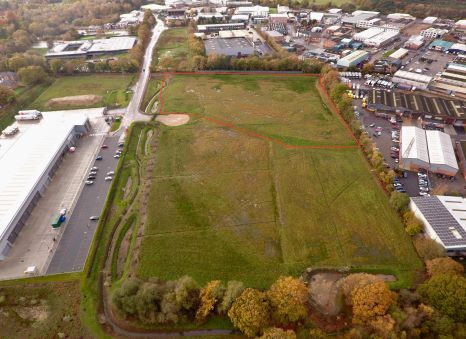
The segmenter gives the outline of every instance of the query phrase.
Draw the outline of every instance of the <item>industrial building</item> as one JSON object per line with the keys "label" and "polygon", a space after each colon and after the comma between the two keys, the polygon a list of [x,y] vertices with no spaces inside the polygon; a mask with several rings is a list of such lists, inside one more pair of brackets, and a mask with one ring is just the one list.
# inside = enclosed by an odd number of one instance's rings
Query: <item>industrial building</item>
{"label": "industrial building", "polygon": [[435,39],[439,38],[448,33],[448,30],[430,27],[430,28],[421,31],[420,34],[422,36],[428,39]]}
{"label": "industrial building", "polygon": [[253,44],[248,40],[244,38],[229,38],[227,39],[217,38],[215,39],[211,39],[205,40],[205,47],[207,55],[214,55],[212,54],[220,55],[236,57],[242,57],[254,54],[255,50]]}
{"label": "industrial building", "polygon": [[354,34],[353,39],[357,41],[361,41],[364,45],[374,47],[380,47],[388,44],[395,40],[399,35],[399,31],[395,29],[389,29],[378,27],[373,27],[358,33]]}
{"label": "industrial building", "polygon": [[70,147],[75,145],[77,139],[91,128],[87,115],[81,111],[61,111],[59,112],[42,112],[43,119],[32,122],[16,123],[11,129],[17,129],[16,133],[0,136],[0,260],[4,259],[24,225],[27,218],[45,190],[58,167],[61,160]]}
{"label": "industrial building", "polygon": [[370,11],[357,10],[353,12],[352,11],[351,15],[342,17],[341,22],[348,25],[356,26],[359,21],[364,20],[369,20],[378,16],[379,16],[380,12]]}
{"label": "industrial building", "polygon": [[350,67],[354,67],[362,63],[368,59],[370,55],[369,52],[362,50],[357,50],[353,52],[342,58],[337,61],[337,66],[346,68]]}
{"label": "industrial building", "polygon": [[427,143],[424,130],[413,126],[403,126],[401,134],[400,164],[400,168],[412,171],[417,171],[420,169],[425,169],[429,167],[429,157]]}
{"label": "industrial building", "polygon": [[400,48],[394,52],[388,56],[390,57],[388,58],[395,59],[401,59],[408,55],[409,51],[407,49],[403,48]]}
{"label": "industrial building", "polygon": [[235,14],[242,15],[248,15],[252,18],[267,18],[269,14],[269,7],[256,5],[257,6],[239,7],[235,10]]}
{"label": "industrial building", "polygon": [[444,175],[455,176],[459,169],[456,159],[454,150],[450,136],[448,134],[434,130],[424,130],[418,127],[412,126],[402,126],[401,133],[400,168],[413,171],[417,171],[420,169],[428,170],[434,173],[439,173]]}
{"label": "industrial building", "polygon": [[466,98],[466,57],[458,56],[455,60],[447,65],[446,69],[437,76],[434,79],[429,88],[434,91]]}
{"label": "industrial building", "polygon": [[423,37],[419,35],[414,35],[416,36],[412,36],[405,42],[404,47],[408,49],[415,50],[417,50],[424,45],[425,40],[424,37]]}
{"label": "industrial building", "polygon": [[436,195],[432,196],[411,197],[410,208],[413,212],[423,223],[427,235],[441,245],[449,255],[464,255],[466,252],[466,201],[463,197],[443,196]]}
{"label": "industrial building", "polygon": [[126,52],[130,50],[135,45],[138,40],[134,37],[112,37],[114,38],[89,40],[85,41],[84,40],[60,42],[54,44],[54,45],[45,55],[46,59],[59,58],[89,58],[104,54],[116,54]]}
{"label": "industrial building", "polygon": [[216,33],[220,31],[227,30],[240,30],[245,29],[245,25],[242,21],[241,23],[230,23],[216,24],[198,25],[197,28],[198,32],[203,33]]}
{"label": "industrial building", "polygon": [[402,70],[398,70],[394,75],[392,82],[402,84],[413,86],[419,89],[426,90],[433,78],[430,76]]}

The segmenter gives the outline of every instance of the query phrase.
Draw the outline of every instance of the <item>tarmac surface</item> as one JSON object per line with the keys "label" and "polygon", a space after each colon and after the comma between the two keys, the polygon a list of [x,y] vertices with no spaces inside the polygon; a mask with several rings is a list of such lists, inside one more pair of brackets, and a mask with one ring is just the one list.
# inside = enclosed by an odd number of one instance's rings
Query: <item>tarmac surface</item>
{"label": "tarmac surface", "polygon": [[109,148],[103,149],[98,153],[103,156],[103,160],[95,160],[95,164],[99,169],[94,184],[84,187],[70,218],[66,223],[66,228],[56,250],[48,268],[47,274],[81,271],[85,263],[98,221],[92,221],[88,218],[92,216],[99,216],[104,205],[108,190],[112,182],[104,180],[107,172],[115,170],[118,160],[113,157],[118,147],[118,140],[121,132],[105,138],[104,142]]}

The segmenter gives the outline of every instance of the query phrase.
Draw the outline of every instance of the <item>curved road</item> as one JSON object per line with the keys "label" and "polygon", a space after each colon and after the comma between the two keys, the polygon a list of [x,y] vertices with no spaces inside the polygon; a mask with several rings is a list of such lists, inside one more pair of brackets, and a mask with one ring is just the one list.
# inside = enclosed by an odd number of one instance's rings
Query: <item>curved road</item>
{"label": "curved road", "polygon": [[157,19],[157,22],[152,31],[152,37],[146,49],[141,73],[137,82],[133,88],[133,96],[126,109],[122,124],[122,126],[127,127],[134,121],[141,120],[149,120],[148,116],[144,115],[139,109],[144,97],[144,93],[150,76],[150,68],[153,56],[153,50],[162,32],[167,29],[161,20]]}

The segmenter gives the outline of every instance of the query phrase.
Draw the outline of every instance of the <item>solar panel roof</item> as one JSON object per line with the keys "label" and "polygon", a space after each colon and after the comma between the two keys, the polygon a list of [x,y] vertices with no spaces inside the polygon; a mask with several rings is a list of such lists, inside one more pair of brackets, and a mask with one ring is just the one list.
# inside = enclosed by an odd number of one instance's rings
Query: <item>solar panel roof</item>
{"label": "solar panel roof", "polygon": [[442,203],[437,196],[431,196],[429,197],[426,196],[422,197],[412,197],[411,199],[421,212],[444,245],[446,247],[462,248],[466,248],[466,232],[446,207]]}

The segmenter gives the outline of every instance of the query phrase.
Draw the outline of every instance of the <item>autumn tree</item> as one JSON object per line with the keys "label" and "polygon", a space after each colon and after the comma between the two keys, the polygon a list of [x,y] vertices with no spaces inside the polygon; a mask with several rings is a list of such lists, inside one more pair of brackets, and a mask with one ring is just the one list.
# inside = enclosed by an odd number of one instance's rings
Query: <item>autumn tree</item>
{"label": "autumn tree", "polygon": [[455,274],[444,274],[436,274],[426,282],[418,287],[418,293],[431,305],[444,314],[458,321],[462,322],[466,321],[466,278]]}
{"label": "autumn tree", "polygon": [[307,314],[307,303],[309,291],[303,281],[292,277],[280,277],[270,288],[267,292],[267,296],[270,302],[272,310],[272,314],[275,320],[283,324],[293,323],[301,320],[305,318]]}
{"label": "autumn tree", "polygon": [[357,287],[352,291],[353,315],[353,319],[356,323],[360,322],[365,323],[371,320],[375,320],[379,316],[384,316],[387,312],[389,308],[395,300],[396,294],[390,291],[386,284],[380,281]]}
{"label": "autumn tree", "polygon": [[344,277],[341,281],[341,289],[347,305],[353,305],[352,297],[352,293],[359,287],[365,286],[372,283],[379,282],[383,282],[382,279],[374,275],[366,273],[354,273]]}
{"label": "autumn tree", "polygon": [[29,66],[21,68],[20,68],[17,73],[18,76],[21,81],[22,82],[27,85],[32,85],[42,83],[46,81],[47,81],[47,75],[42,67],[38,66]]}
{"label": "autumn tree", "polygon": [[264,331],[263,335],[258,338],[262,339],[296,339],[296,335],[294,331],[290,330],[285,330],[281,328],[271,327],[273,328],[268,328]]}
{"label": "autumn tree", "polygon": [[390,203],[394,209],[398,211],[398,212],[402,212],[406,210],[408,207],[410,200],[409,196],[406,194],[401,192],[395,191],[391,193],[390,198]]}
{"label": "autumn tree", "polygon": [[255,289],[250,288],[246,288],[238,298],[234,302],[228,313],[229,318],[235,326],[248,336],[253,337],[260,334],[268,325],[270,317],[270,306],[265,293]]}
{"label": "autumn tree", "polygon": [[243,284],[243,283],[236,281],[229,281],[227,284],[226,288],[222,297],[222,299],[218,306],[218,310],[220,314],[226,313],[231,307],[233,303],[241,294],[244,290],[245,288]]}
{"label": "autumn tree", "polygon": [[200,305],[196,313],[196,319],[200,321],[204,320],[214,308],[219,300],[223,293],[223,287],[220,280],[213,280],[208,283],[205,287],[200,290]]}
{"label": "autumn tree", "polygon": [[11,89],[7,87],[0,85],[0,107],[7,105],[11,103],[15,100],[16,96],[16,93]]}
{"label": "autumn tree", "polygon": [[456,274],[460,275],[464,273],[464,269],[463,265],[452,259],[448,257],[444,257],[442,258],[435,258],[427,261],[426,266],[427,274],[431,277],[438,274],[449,273]]}
{"label": "autumn tree", "polygon": [[422,221],[417,218],[412,211],[406,211],[403,215],[403,219],[405,226],[405,231],[411,236],[413,236],[423,231],[423,225]]}

